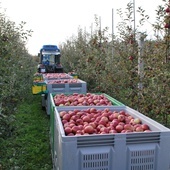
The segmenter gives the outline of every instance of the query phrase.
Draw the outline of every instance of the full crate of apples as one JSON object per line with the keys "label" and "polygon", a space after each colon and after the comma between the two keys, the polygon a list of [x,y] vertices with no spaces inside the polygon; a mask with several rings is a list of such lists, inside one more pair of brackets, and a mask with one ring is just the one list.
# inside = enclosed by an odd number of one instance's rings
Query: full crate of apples
{"label": "full crate of apples", "polygon": [[169,129],[134,109],[129,107],[112,97],[106,94],[97,92],[98,93],[93,93],[87,92],[87,85],[85,81],[79,79],[75,79],[71,76],[64,75],[68,78],[62,78],[62,72],[58,75],[48,73],[48,78],[44,76],[44,79],[47,85],[47,91],[45,99],[47,114],[50,115],[50,140],[54,170],[170,170],[170,129]]}

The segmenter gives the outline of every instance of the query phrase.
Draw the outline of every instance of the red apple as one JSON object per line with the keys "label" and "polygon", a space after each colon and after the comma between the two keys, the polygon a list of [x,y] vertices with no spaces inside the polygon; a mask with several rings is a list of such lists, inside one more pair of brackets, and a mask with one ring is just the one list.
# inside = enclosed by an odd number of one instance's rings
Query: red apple
{"label": "red apple", "polygon": [[113,113],[113,117],[116,118],[118,118],[119,113],[115,111]]}
{"label": "red apple", "polygon": [[79,117],[78,115],[74,115],[70,117],[70,120],[72,120],[76,121]]}
{"label": "red apple", "polygon": [[170,13],[170,8],[168,6],[165,11],[168,13]]}
{"label": "red apple", "polygon": [[104,126],[108,123],[104,120],[101,120],[97,123],[103,125],[104,125]]}
{"label": "red apple", "polygon": [[72,133],[70,133],[66,136],[74,136],[74,134]]}
{"label": "red apple", "polygon": [[132,60],[134,59],[133,56],[129,56],[129,60],[133,61]]}
{"label": "red apple", "polygon": [[125,116],[126,115],[125,111],[122,110],[120,111],[119,112],[120,115],[124,115]]}
{"label": "red apple", "polygon": [[94,122],[90,122],[89,125],[90,125],[95,129],[97,125],[98,124]]}
{"label": "red apple", "polygon": [[90,117],[88,116],[84,116],[83,119],[84,122],[90,122]]}
{"label": "red apple", "polygon": [[115,127],[115,130],[119,133],[123,130],[123,126],[119,124]]}
{"label": "red apple", "polygon": [[70,119],[70,115],[69,114],[65,114],[62,118],[65,120],[69,121]]}
{"label": "red apple", "polygon": [[109,133],[109,129],[106,127],[102,127],[100,130],[100,132],[102,132]]}
{"label": "red apple", "polygon": [[100,124],[99,124],[96,129],[98,130],[96,131],[100,131],[101,128],[106,127],[104,125]]}
{"label": "red apple", "polygon": [[105,116],[102,116],[104,117],[100,117],[102,118],[100,119],[106,123],[110,120]]}
{"label": "red apple", "polygon": [[77,119],[76,122],[77,125],[83,125],[83,120],[81,119]]}
{"label": "red apple", "polygon": [[80,130],[78,126],[74,126],[72,127],[72,131],[75,135],[79,129]]}
{"label": "red apple", "polygon": [[142,127],[141,126],[137,126],[139,127],[136,127],[135,131],[136,129],[136,132],[143,132],[144,131]]}
{"label": "red apple", "polygon": [[115,127],[119,124],[119,120],[118,119],[114,119],[110,124]]}
{"label": "red apple", "polygon": [[69,122],[66,120],[62,120],[62,124],[64,125],[65,124]]}
{"label": "red apple", "polygon": [[113,121],[114,119],[114,115],[112,113],[109,117],[109,121]]}
{"label": "red apple", "polygon": [[109,117],[110,116],[110,112],[104,112],[103,111],[102,116]]}
{"label": "red apple", "polygon": [[141,126],[144,131],[147,130],[149,130],[150,129],[148,125],[146,124],[142,124]]}
{"label": "red apple", "polygon": [[98,110],[96,108],[90,108],[90,113],[94,113]]}
{"label": "red apple", "polygon": [[108,132],[111,133],[117,133],[117,131],[113,129],[112,129]]}
{"label": "red apple", "polygon": [[78,125],[79,129],[82,130],[83,130],[83,125]]}
{"label": "red apple", "polygon": [[124,127],[125,130],[129,130],[133,131],[134,129],[132,125],[130,124],[125,124]]}
{"label": "red apple", "polygon": [[64,130],[67,136],[69,134],[73,132],[72,131],[71,127],[65,127],[65,128]]}
{"label": "red apple", "polygon": [[87,133],[91,134],[94,133],[94,129],[93,126],[89,125],[84,128],[84,132]]}
{"label": "red apple", "polygon": [[166,28],[170,28],[170,24],[168,23],[167,23],[163,26]]}
{"label": "red apple", "polygon": [[122,122],[125,120],[125,116],[123,115],[118,115],[118,120]]}

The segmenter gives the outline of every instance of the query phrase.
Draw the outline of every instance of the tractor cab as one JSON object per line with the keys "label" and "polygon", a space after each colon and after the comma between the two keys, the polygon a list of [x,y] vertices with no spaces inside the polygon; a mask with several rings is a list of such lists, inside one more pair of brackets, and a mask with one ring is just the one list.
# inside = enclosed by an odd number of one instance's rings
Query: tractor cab
{"label": "tractor cab", "polygon": [[63,68],[60,62],[60,58],[61,56],[60,51],[56,45],[44,45],[40,51],[39,55],[38,56],[40,57],[40,61],[38,67],[38,72],[43,73],[63,73]]}

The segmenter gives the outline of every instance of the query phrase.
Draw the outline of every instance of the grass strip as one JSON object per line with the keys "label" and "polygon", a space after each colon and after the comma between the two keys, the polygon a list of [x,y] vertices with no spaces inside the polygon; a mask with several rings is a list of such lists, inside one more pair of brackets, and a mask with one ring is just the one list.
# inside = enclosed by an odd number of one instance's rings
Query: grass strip
{"label": "grass strip", "polygon": [[49,135],[49,130],[50,124],[49,117],[46,113],[41,107],[41,95],[35,95],[32,97],[32,101],[26,101],[19,105],[19,106],[15,114],[15,119],[13,123],[13,131],[11,136],[5,140],[0,140],[2,145],[0,156],[1,161],[0,166],[0,170],[52,170],[52,161],[50,144]]}

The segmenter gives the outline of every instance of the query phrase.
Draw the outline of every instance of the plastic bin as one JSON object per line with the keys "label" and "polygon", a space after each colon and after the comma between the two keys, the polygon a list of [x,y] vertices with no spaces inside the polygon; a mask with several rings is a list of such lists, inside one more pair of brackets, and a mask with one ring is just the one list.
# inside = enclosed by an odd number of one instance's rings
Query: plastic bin
{"label": "plastic bin", "polygon": [[[97,135],[77,136],[65,136],[64,130],[58,112],[64,110],[70,110],[70,108],[63,107],[59,107],[55,108],[54,121],[54,149],[53,153],[54,167],[55,170],[116,170],[169,170],[170,166],[170,130],[157,122],[145,116],[137,111],[126,106],[110,106],[109,108],[113,111],[118,111],[123,110],[127,112],[134,117],[137,117],[141,119],[143,123],[147,123],[152,131],[153,132],[148,132],[108,134]],[[76,109],[86,109],[83,107],[78,107],[77,105]],[[105,107],[95,107],[101,109],[107,108]]]}
{"label": "plastic bin", "polygon": [[[50,104],[49,109],[50,107],[49,112],[50,116],[52,114],[54,114],[54,107],[70,107],[71,109],[76,107],[74,106],[56,106],[54,102],[53,97],[57,94],[55,93],[50,93],[50,97],[49,101],[50,99],[49,106]],[[112,102],[112,105],[119,106],[123,106],[125,105],[114,98],[104,93],[91,93],[94,94],[100,94],[98,95],[102,94]],[[73,95],[71,94],[64,94],[67,95]],[[82,93],[85,94],[87,93]],[[81,92],[80,94],[82,94]],[[86,107],[88,107],[87,105]]]}
{"label": "plastic bin", "polygon": [[46,102],[47,114],[50,115],[50,93],[57,93],[55,94],[60,93],[86,93],[87,91],[87,84],[86,82],[79,79],[78,78],[78,82],[76,83],[69,83],[53,84],[49,84],[47,83],[51,81],[49,80],[50,81],[45,81],[47,85],[47,92],[48,94]]}
{"label": "plastic bin", "polygon": [[[51,81],[49,80],[50,81],[46,81],[47,87],[48,92],[51,93],[86,93],[87,91],[87,84],[86,82],[79,79],[77,79],[77,82],[73,83],[63,83],[51,84],[47,83]],[[63,80],[64,82],[64,79]]]}
{"label": "plastic bin", "polygon": [[35,95],[46,93],[47,91],[46,92],[47,88],[46,83],[44,82],[36,82],[38,83],[33,83],[32,88],[32,94],[37,94]]}
{"label": "plastic bin", "polygon": [[[51,146],[53,149],[54,141],[54,113],[55,107],[68,107],[66,108],[70,107],[70,109],[72,109],[76,107],[74,106],[56,106],[54,102],[53,97],[55,95],[54,93],[50,93],[50,99],[48,99],[48,101],[50,100],[50,102],[49,102],[47,110],[49,110],[50,118],[50,140]],[[118,106],[124,106],[124,104],[115,99],[108,95],[104,93],[93,93],[96,94],[104,94],[104,96],[105,96],[111,101],[113,105]],[[67,95],[73,95],[71,94],[64,94]],[[88,107],[90,106],[86,106],[84,107]]]}

